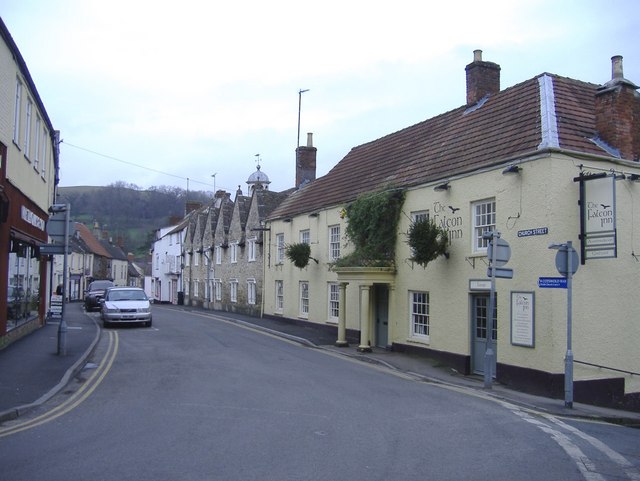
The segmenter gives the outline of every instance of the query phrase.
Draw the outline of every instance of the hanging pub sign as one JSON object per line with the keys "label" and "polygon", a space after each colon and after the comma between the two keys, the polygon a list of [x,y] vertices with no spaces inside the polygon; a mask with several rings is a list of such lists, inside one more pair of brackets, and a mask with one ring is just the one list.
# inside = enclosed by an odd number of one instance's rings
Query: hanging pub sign
{"label": "hanging pub sign", "polygon": [[580,225],[581,253],[582,265],[587,259],[617,258],[616,215],[615,176],[608,173],[582,174],[573,180],[580,182],[580,203],[581,221]]}

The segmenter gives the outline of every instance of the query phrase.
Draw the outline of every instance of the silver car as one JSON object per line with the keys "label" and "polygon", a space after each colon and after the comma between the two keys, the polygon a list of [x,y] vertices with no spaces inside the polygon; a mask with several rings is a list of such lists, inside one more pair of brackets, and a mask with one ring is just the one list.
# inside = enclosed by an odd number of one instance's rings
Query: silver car
{"label": "silver car", "polygon": [[152,316],[150,302],[143,289],[132,287],[114,287],[107,290],[104,297],[101,301],[101,317],[105,328],[114,323],[132,323],[137,322],[142,323],[147,327],[152,326]]}

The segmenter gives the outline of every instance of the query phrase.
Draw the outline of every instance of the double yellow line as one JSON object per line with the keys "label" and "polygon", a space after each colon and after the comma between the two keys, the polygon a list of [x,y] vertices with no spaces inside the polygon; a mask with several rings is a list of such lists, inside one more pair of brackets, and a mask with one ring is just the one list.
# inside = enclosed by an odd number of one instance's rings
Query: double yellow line
{"label": "double yellow line", "polygon": [[106,331],[108,334],[108,344],[106,353],[97,368],[75,393],[55,408],[41,415],[12,426],[4,428],[0,428],[0,438],[4,437],[39,426],[54,420],[66,414],[78,406],[89,397],[100,384],[111,368],[118,352],[119,342],[118,332],[112,331]]}

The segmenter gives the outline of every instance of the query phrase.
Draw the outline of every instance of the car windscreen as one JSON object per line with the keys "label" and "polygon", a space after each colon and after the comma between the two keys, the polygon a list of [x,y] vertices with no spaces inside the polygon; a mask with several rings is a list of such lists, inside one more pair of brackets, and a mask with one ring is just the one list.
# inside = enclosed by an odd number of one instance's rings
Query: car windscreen
{"label": "car windscreen", "polygon": [[121,301],[125,300],[132,301],[142,301],[147,300],[147,298],[143,291],[135,290],[112,290],[107,293],[107,299],[110,301]]}

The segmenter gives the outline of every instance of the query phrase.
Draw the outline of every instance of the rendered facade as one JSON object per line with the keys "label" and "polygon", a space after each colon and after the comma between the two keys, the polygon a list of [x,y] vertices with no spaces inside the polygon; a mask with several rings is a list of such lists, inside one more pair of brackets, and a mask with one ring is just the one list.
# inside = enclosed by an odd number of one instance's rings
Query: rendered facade
{"label": "rendered facade", "polygon": [[40,257],[39,247],[47,243],[46,222],[49,217],[48,208],[54,202],[58,171],[58,145],[59,133],[54,129],[21,54],[4,23],[0,18],[0,141],[0,290],[3,294],[0,298],[0,348],[42,325],[47,308],[50,286],[48,257]]}
{"label": "rendered facade", "polygon": [[[563,398],[564,360],[567,347],[567,289],[561,287],[560,274],[550,244],[573,242],[580,260],[572,285],[574,376],[575,400],[638,409],[640,405],[639,307],[634,296],[640,281],[638,265],[640,209],[640,101],[636,86],[623,75],[622,58],[613,56],[611,79],[598,85],[546,73],[501,91],[499,65],[484,61],[478,50],[467,68],[467,101],[463,106],[363,145],[354,147],[329,173],[292,193],[267,219],[270,236],[264,282],[264,315],[335,327],[338,346],[356,341],[361,352],[377,347],[424,354],[466,374],[483,374],[489,309],[490,285],[486,232],[497,232],[510,244],[511,256],[505,267],[513,270],[513,278],[496,279],[496,358],[493,370],[497,382],[553,397]],[[397,234],[393,267],[333,267],[336,260],[353,250],[345,236],[348,221],[343,210],[361,194],[400,188],[405,196]],[[428,218],[448,233],[448,253],[422,267],[413,261],[406,234],[415,220]],[[308,241],[314,261],[301,270],[283,255],[286,244]]]}

